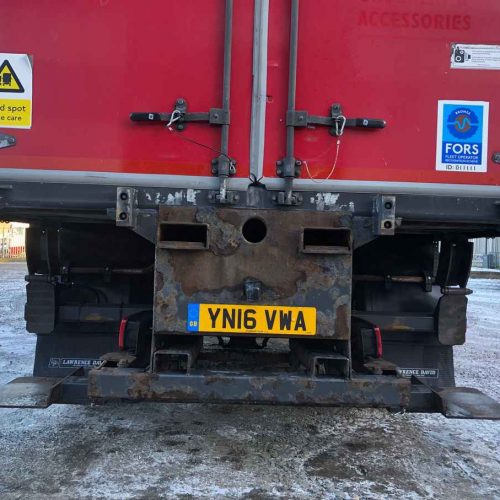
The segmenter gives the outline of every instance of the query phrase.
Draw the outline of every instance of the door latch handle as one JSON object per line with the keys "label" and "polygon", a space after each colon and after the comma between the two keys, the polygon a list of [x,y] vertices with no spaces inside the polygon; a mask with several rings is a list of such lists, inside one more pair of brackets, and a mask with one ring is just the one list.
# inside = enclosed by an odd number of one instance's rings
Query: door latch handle
{"label": "door latch handle", "polygon": [[320,126],[325,126],[330,127],[330,135],[339,136],[339,122],[346,121],[341,128],[383,129],[387,126],[387,122],[383,119],[365,118],[346,118],[343,113],[342,108],[340,104],[332,104],[330,112],[330,116],[321,116],[311,115],[306,111],[292,111],[287,113],[287,126],[299,127]]}
{"label": "door latch handle", "polygon": [[[345,118],[345,128],[354,128],[377,129],[383,129],[387,126],[387,122],[383,119],[363,118]],[[331,117],[334,122],[344,117],[341,105],[337,103],[331,106]],[[337,130],[336,126],[330,129],[330,134],[338,136]]]}
{"label": "door latch handle", "polygon": [[347,118],[345,127],[350,128],[362,128],[379,129],[384,129],[387,125],[386,121],[382,119],[358,118],[348,119]]}
{"label": "door latch handle", "polygon": [[[171,123],[179,131],[184,130],[187,122],[205,122],[211,125],[230,125],[230,119],[229,113],[222,109],[216,108],[212,108],[207,112],[188,112],[188,104],[184,98],[177,98],[174,109],[171,113],[165,112],[134,112],[130,114],[130,120],[134,122],[163,123],[167,125]],[[174,115],[175,121],[172,120]]]}

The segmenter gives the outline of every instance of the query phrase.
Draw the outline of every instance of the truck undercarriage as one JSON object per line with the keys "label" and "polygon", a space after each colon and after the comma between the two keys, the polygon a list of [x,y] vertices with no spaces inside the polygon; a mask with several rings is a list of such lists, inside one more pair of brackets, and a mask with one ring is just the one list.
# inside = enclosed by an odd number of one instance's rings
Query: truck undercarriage
{"label": "truck undercarriage", "polygon": [[[304,205],[285,209],[275,207],[273,192],[255,184],[240,192],[240,203],[225,208],[210,201],[208,192],[201,190],[194,200],[187,190],[163,191],[161,196],[173,204],[150,202],[149,188],[100,186],[38,185],[28,183],[2,187],[2,218],[17,218],[30,223],[27,239],[28,264],[26,318],[28,331],[38,334],[33,377],[17,379],[1,389],[0,406],[45,407],[53,403],[100,403],[111,400],[189,401],[370,407],[384,407],[396,411],[436,411],[455,418],[499,418],[498,404],[477,390],[454,387],[453,346],[465,343],[468,280],[473,250],[468,238],[493,235],[498,234],[498,206],[495,199],[439,197],[439,214],[430,197],[405,195],[337,194],[334,206],[316,202],[324,194],[303,192]],[[213,305],[204,326],[192,327],[192,305]],[[34,188],[45,195],[44,206],[30,207],[27,199]],[[315,307],[314,329],[309,331],[308,306]],[[267,326],[258,322],[261,307]]]}

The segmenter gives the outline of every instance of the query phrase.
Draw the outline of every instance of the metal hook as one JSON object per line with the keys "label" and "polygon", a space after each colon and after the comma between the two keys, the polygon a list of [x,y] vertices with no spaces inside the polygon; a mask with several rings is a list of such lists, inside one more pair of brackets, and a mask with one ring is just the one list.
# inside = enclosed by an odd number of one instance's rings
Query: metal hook
{"label": "metal hook", "polygon": [[176,109],[172,112],[170,120],[166,126],[168,128],[169,128],[177,121],[182,117],[182,114],[180,110]]}
{"label": "metal hook", "polygon": [[[340,115],[336,118],[335,123],[335,132],[337,137],[341,137],[343,135],[345,127],[347,122],[347,118],[343,115]],[[339,126],[340,124],[340,128],[339,130]]]}

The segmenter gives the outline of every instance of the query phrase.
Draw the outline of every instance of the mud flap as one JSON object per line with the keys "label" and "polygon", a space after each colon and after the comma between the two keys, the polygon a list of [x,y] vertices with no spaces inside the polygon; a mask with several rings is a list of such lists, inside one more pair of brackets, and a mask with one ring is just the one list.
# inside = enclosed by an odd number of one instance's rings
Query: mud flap
{"label": "mud flap", "polygon": [[38,408],[43,409],[53,404],[61,401],[63,383],[73,376],[83,373],[83,369],[79,368],[66,377],[61,378],[47,377],[20,377],[13,380],[7,384],[0,387],[0,408]]}

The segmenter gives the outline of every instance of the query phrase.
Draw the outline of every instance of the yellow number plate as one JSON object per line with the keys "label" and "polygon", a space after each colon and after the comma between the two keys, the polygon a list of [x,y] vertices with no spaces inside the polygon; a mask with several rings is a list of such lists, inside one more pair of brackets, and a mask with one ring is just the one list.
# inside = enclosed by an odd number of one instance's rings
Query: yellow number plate
{"label": "yellow number plate", "polygon": [[312,336],[316,334],[316,308],[305,307],[262,306],[213,304],[188,304],[187,330],[192,332],[217,333],[271,334],[276,335],[297,335]]}

